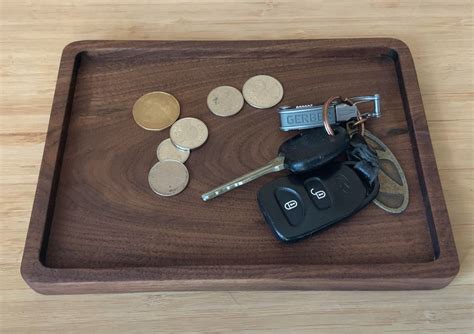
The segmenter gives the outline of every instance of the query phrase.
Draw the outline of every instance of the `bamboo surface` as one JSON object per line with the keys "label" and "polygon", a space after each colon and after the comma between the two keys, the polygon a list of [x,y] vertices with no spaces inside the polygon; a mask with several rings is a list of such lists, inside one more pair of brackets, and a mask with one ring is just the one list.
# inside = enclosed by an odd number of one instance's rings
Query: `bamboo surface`
{"label": "bamboo surface", "polygon": [[[406,332],[431,332],[467,333],[474,331],[473,314],[474,271],[473,244],[473,103],[473,58],[472,1],[357,1],[246,1],[102,1],[46,0],[41,2],[3,0],[0,5],[0,132],[1,144],[0,203],[1,221],[0,246],[0,328],[2,332],[180,332],[348,332],[355,333]],[[116,39],[209,40],[335,38],[339,37],[395,37],[408,43],[414,58],[429,127],[461,264],[460,273],[447,288],[435,291],[399,292],[199,292],[55,296],[43,296],[32,291],[21,278],[19,268],[36,186],[61,52],[65,45],[73,41],[93,39]]]}

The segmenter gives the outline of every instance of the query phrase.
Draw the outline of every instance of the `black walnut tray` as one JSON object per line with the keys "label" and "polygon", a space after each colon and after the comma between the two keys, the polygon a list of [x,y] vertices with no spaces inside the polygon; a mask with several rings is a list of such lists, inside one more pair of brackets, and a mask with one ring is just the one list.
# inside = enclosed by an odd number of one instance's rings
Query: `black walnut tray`
{"label": "black walnut tray", "polygon": [[[35,291],[50,294],[169,290],[276,289],[435,289],[447,285],[457,273],[459,264],[433,153],[412,57],[406,44],[394,39],[343,39],[335,40],[252,41],[94,41],[76,42],[66,47],[62,57],[42,164],[21,268],[23,277]],[[410,204],[402,215],[386,213],[373,204],[349,219],[304,241],[288,245],[276,240],[262,218],[256,200],[257,190],[276,175],[269,175],[207,203],[199,198],[203,192],[260,166],[274,157],[281,142],[292,134],[280,132],[276,110],[256,110],[247,105],[240,113],[230,118],[217,117],[207,110],[206,97],[210,90],[223,84],[241,88],[246,79],[257,74],[269,74],[279,79],[285,87],[284,105],[318,103],[333,95],[353,96],[381,94],[383,118],[369,122],[368,128],[390,147],[405,170],[410,190]],[[131,111],[134,102],[145,93],[158,90],[171,92],[181,103],[181,117],[198,117],[209,126],[209,139],[203,147],[193,152],[186,164],[190,172],[190,182],[186,190],[178,196],[167,198],[156,196],[147,185],[147,173],[156,160],[155,151],[159,142],[168,137],[169,131],[147,132],[134,123]]]}

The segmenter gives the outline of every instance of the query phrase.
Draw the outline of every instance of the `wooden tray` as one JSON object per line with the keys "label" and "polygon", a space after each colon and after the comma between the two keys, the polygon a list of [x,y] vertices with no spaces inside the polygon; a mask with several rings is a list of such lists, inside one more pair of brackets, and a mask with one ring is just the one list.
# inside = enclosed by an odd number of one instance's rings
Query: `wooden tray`
{"label": "wooden tray", "polygon": [[[31,287],[40,293],[78,293],[168,290],[277,289],[430,289],[446,286],[458,272],[459,264],[433,153],[412,57],[406,44],[394,39],[179,42],[149,41],[90,41],[74,43],[64,48],[43,159],[22,265],[22,275]],[[275,110],[257,110],[247,105],[233,118],[216,117],[207,109],[206,96],[212,88],[225,84],[241,88],[246,79],[257,74],[269,74],[279,79],[285,87],[284,105],[317,103],[332,95],[354,96],[380,93],[382,101],[383,119],[370,121],[368,128],[385,142],[397,156],[406,173],[410,189],[410,205],[402,215],[388,214],[372,204],[348,220],[304,241],[288,245],[276,240],[265,223],[257,206],[256,193],[261,186],[276,176],[270,175],[206,203],[199,198],[201,193],[263,164],[274,157],[281,142],[290,135],[279,130],[278,115]],[[169,130],[158,132],[145,131],[134,123],[131,111],[134,102],[145,93],[158,90],[168,91],[177,97],[182,106],[181,117],[193,116],[202,119],[209,127],[209,140],[201,149],[192,152],[186,164],[190,172],[190,182],[186,190],[178,196],[167,198],[156,196],[147,185],[147,173],[154,163],[157,144],[169,136]]]}

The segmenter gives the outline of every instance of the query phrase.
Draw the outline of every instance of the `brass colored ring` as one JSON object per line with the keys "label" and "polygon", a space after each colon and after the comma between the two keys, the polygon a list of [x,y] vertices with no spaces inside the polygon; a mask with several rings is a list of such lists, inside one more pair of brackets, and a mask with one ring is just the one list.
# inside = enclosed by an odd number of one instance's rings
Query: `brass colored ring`
{"label": "brass colored ring", "polygon": [[357,110],[357,121],[353,124],[354,128],[356,126],[360,126],[360,130],[359,131],[362,137],[363,135],[364,137],[365,129],[365,122],[369,119],[367,118],[363,118],[359,110]]}

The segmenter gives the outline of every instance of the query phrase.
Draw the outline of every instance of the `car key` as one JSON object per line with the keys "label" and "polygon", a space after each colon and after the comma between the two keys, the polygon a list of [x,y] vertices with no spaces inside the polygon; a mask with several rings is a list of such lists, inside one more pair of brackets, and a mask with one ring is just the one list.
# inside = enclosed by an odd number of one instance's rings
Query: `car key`
{"label": "car key", "polygon": [[309,236],[338,222],[352,215],[367,205],[377,196],[379,189],[379,182],[377,177],[371,185],[349,164],[345,162],[330,164],[315,172],[297,175],[291,175],[277,179],[263,186],[259,191],[257,196],[260,209],[266,221],[278,239],[285,242],[293,242]]}
{"label": "car key", "polygon": [[280,171],[286,169],[293,173],[300,173],[309,171],[320,167],[333,160],[347,149],[350,139],[345,128],[338,126],[334,126],[334,136],[328,136],[324,128],[315,128],[306,130],[284,142],[279,149],[278,156],[269,162],[264,166],[242,176],[210,191],[201,196],[204,201],[212,199],[229,191],[267,174]]}

